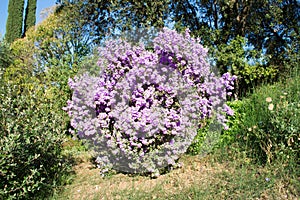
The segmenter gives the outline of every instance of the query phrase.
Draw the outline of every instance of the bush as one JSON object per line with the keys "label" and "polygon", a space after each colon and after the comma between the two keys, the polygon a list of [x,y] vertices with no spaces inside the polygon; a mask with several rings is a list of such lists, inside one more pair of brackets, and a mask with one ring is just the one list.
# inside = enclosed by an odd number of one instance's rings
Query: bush
{"label": "bush", "polygon": [[52,109],[52,105],[44,95],[44,89],[32,84],[32,90],[28,91],[20,89],[18,85],[10,85],[6,83],[0,82],[0,93],[1,97],[0,110],[0,186],[0,199],[28,199],[45,197],[53,188],[59,185],[63,181],[69,166],[65,161],[61,153],[62,149],[61,145],[65,138],[64,134],[62,118]]}
{"label": "bush", "polygon": [[227,129],[224,129],[219,132],[214,131],[211,124],[213,120],[209,120],[205,123],[208,124],[202,128],[198,129],[197,135],[195,137],[192,143],[188,148],[187,153],[193,155],[204,155],[210,152],[219,148],[224,148],[229,146],[233,144],[240,135],[246,115],[244,109],[244,101],[238,100],[233,101],[228,101],[226,104],[231,107],[235,115],[228,115],[227,118],[228,121],[226,123],[228,127]]}
{"label": "bush", "polygon": [[235,142],[237,138],[239,138],[242,131],[242,126],[243,128],[245,118],[246,116],[245,112],[244,107],[245,102],[241,100],[234,100],[236,101],[231,101],[226,103],[233,109],[234,113],[234,115],[230,116],[228,116],[228,120],[227,124],[229,128],[227,130],[223,130],[218,144],[219,147],[223,147],[228,146]]}
{"label": "bush", "polygon": [[232,85],[234,78],[226,74],[219,78],[212,71],[206,60],[207,50],[200,45],[198,40],[191,38],[188,31],[182,35],[164,28],[153,41],[153,51],[148,50],[142,45],[134,46],[122,40],[114,40],[106,42],[106,47],[101,49],[98,62],[100,75],[94,77],[87,73],[70,80],[70,86],[73,91],[73,96],[66,109],[71,117],[71,124],[77,130],[80,137],[89,140],[96,151],[98,155],[97,161],[102,169],[114,168],[120,171],[134,173],[146,172],[155,173],[166,165],[174,165],[179,156],[184,153],[193,140],[199,125],[203,124],[208,119],[214,116],[221,123],[225,125],[225,114],[231,114],[231,109],[224,103],[229,90],[233,89]]}
{"label": "bush", "polygon": [[[89,52],[88,48],[81,43],[75,42],[78,48],[72,48],[73,41],[77,40],[70,30],[69,23],[60,23],[65,20],[53,14],[41,24],[28,30],[25,37],[16,41],[9,46],[0,41],[0,93],[1,97],[0,114],[0,155],[0,199],[4,198],[29,199],[45,195],[62,182],[67,174],[69,164],[65,163],[61,145],[65,138],[67,130],[69,126],[70,119],[67,114],[61,108],[66,105],[67,99],[71,97],[71,92],[68,86],[68,78],[74,75],[77,70],[77,63],[79,63],[81,58]],[[63,32],[68,34],[58,38],[57,34],[61,36]]]}
{"label": "bush", "polygon": [[283,83],[278,83],[271,85],[267,85],[257,89],[255,93],[245,100],[244,109],[245,116],[243,124],[241,128],[241,139],[253,156],[264,162],[271,162],[274,160],[279,159],[285,162],[289,160],[293,160],[299,158],[300,140],[299,141],[300,125],[300,75],[294,75]]}
{"label": "bush", "polygon": [[194,138],[193,141],[188,148],[186,153],[192,155],[198,155],[204,152],[202,151],[204,150],[202,145],[206,138],[207,134],[209,134],[208,126],[205,126],[205,127],[198,129],[197,134]]}

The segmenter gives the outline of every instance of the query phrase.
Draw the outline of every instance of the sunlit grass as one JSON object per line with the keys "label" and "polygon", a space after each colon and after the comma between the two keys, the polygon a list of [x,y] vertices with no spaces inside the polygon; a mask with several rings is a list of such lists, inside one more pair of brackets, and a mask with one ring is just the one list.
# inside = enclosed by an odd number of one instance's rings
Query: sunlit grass
{"label": "sunlit grass", "polygon": [[237,152],[231,148],[217,151],[206,157],[192,156],[186,155],[179,161],[183,163],[183,168],[176,169],[155,179],[143,176],[131,176],[123,174],[112,174],[107,177],[101,177],[97,168],[91,163],[88,154],[84,154],[80,163],[74,167],[76,174],[73,180],[72,184],[66,186],[52,197],[53,200],[66,199],[70,199],[74,200],[81,199],[134,199],[138,200],[143,199],[295,199],[300,196],[299,185],[299,177],[296,176],[295,169],[287,169],[279,163],[272,165],[263,166],[252,163],[243,153]]}

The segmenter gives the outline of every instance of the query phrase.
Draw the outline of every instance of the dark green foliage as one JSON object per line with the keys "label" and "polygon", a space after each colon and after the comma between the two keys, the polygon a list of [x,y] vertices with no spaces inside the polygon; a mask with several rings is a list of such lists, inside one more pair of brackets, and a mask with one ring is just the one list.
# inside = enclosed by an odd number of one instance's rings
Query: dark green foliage
{"label": "dark green foliage", "polygon": [[[270,81],[276,81],[280,76],[285,78],[288,71],[287,67],[292,65],[285,64],[291,62],[295,54],[299,53],[300,9],[300,5],[299,1],[291,1],[285,0],[281,1],[265,0],[261,0],[256,2],[244,0],[227,0],[223,1],[207,0],[190,0],[176,1],[170,0],[170,21],[175,22],[176,29],[183,29],[187,27],[191,30],[193,34],[200,37],[203,43],[209,47],[211,55],[220,71],[227,71],[228,64],[232,62],[232,57],[238,57],[242,62],[234,64],[241,64],[243,69],[237,74],[241,80],[239,87],[245,91],[238,91],[239,97],[245,96],[251,87],[264,82],[266,77]],[[229,45],[234,40],[239,40],[239,37],[245,39],[246,43],[239,49],[235,48],[234,51],[228,51],[225,45]],[[247,54],[247,50],[243,49],[248,46],[252,47],[258,54]],[[253,78],[248,76],[253,72],[256,76],[252,81],[254,85],[249,85],[246,81]],[[264,62],[257,62],[253,68],[244,66],[254,61],[263,61]],[[258,77],[257,71],[263,77]],[[231,72],[235,74],[236,70]],[[222,58],[218,57],[222,54]]]}
{"label": "dark green foliage", "polygon": [[[273,65],[277,60],[282,60],[285,56],[285,49],[294,41],[299,41],[300,5],[298,1],[282,0],[284,1],[262,0],[256,2],[244,0],[227,0],[223,1],[207,0],[186,0],[182,1],[170,1],[171,9],[173,11],[172,16],[178,27],[189,27],[193,33],[197,34],[205,40],[204,42],[210,46],[216,46],[220,44],[226,44],[231,40],[238,36],[245,37],[249,40],[249,44],[254,45],[255,50],[261,50],[265,47],[266,54],[276,56],[271,59]],[[210,33],[207,37],[204,33]]]}
{"label": "dark green foliage", "polygon": [[23,35],[25,35],[26,31],[31,27],[35,25],[36,19],[36,6],[37,0],[28,0],[27,6],[25,12],[25,23]]}
{"label": "dark green foliage", "polygon": [[162,28],[164,25],[164,20],[166,20],[168,16],[167,12],[166,11],[168,7],[168,2],[170,1],[147,0],[142,1],[136,0],[129,0],[131,1],[125,0],[115,0],[113,4],[118,6],[115,9],[119,11],[118,16],[119,14],[119,18],[124,22],[122,22],[123,26],[121,30],[131,29],[132,27],[136,28],[147,27],[147,26],[152,27],[158,27]]}
{"label": "dark green foliage", "polygon": [[164,20],[166,20],[169,15],[167,11],[168,7],[168,1],[148,0],[143,1],[133,0],[128,1],[118,0],[109,1],[107,0],[74,0],[72,1],[66,0],[57,1],[60,5],[56,11],[57,13],[64,12],[68,13],[68,18],[72,20],[72,24],[78,25],[74,29],[80,28],[80,32],[85,33],[85,37],[89,37],[90,42],[86,45],[91,45],[100,44],[104,38],[116,35],[116,30],[120,31],[137,30],[138,28],[149,27],[164,27]]}
{"label": "dark green foliage", "polygon": [[22,37],[23,33],[23,18],[24,4],[24,0],[11,0],[9,1],[8,12],[8,16],[6,26],[6,33],[5,38],[8,43],[11,43],[17,39]]}
{"label": "dark green foliage", "polygon": [[8,12],[8,16],[6,26],[6,33],[5,38],[8,43],[13,43],[16,39],[24,37],[27,30],[31,27],[35,25],[36,19],[36,6],[37,0],[29,0],[27,1],[27,5],[25,9],[25,14],[24,11],[25,0],[10,0],[9,3]]}
{"label": "dark green foliage", "polygon": [[65,138],[65,134],[63,118],[53,110],[51,102],[44,96],[45,92],[43,88],[37,85],[32,85],[33,90],[26,94],[26,92],[20,93],[19,85],[12,85],[1,82],[0,91],[1,96],[0,113],[0,183],[0,199],[30,199],[34,198],[39,199],[46,196],[55,187],[61,184],[69,170],[69,165],[62,154],[62,143]]}
{"label": "dark green foliage", "polygon": [[298,41],[297,49],[299,50],[300,20],[300,5],[299,1],[292,1],[286,0],[280,1],[268,0],[264,0],[256,3],[252,3],[252,10],[255,11],[255,15],[249,16],[250,21],[249,26],[245,31],[250,43],[254,45],[258,49],[264,48],[266,51],[266,55],[271,56],[270,60],[270,64],[285,67],[282,62],[290,58],[289,52],[292,43]]}

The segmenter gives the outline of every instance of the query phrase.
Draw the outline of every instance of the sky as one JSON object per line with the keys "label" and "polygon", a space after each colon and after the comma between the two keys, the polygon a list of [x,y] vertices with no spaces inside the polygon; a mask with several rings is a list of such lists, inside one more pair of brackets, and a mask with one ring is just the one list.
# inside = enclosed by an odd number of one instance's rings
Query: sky
{"label": "sky", "polygon": [[[8,4],[9,0],[0,0],[0,38],[1,38],[5,35],[6,23],[8,12]],[[37,23],[41,22],[44,18],[42,14],[42,11],[46,8],[48,8],[55,5],[55,1],[57,0],[37,0],[37,8],[36,15],[37,19],[36,20]]]}

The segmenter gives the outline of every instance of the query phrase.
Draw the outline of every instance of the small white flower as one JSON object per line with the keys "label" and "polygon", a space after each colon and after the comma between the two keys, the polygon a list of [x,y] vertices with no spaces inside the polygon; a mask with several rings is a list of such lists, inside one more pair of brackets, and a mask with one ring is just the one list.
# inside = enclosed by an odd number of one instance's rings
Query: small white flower
{"label": "small white flower", "polygon": [[266,100],[266,102],[270,103],[271,101],[272,103],[272,98],[271,97],[267,97]]}
{"label": "small white flower", "polygon": [[269,104],[268,108],[271,112],[274,108],[274,105],[273,104]]}

